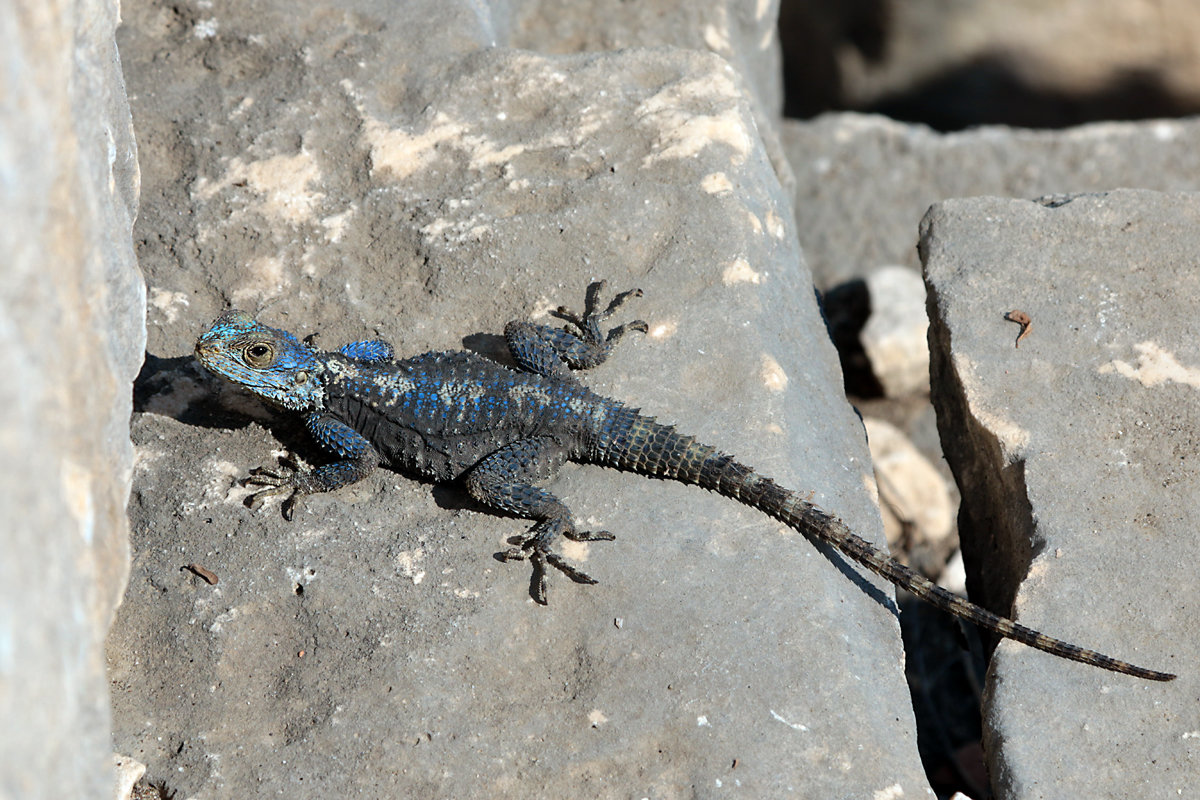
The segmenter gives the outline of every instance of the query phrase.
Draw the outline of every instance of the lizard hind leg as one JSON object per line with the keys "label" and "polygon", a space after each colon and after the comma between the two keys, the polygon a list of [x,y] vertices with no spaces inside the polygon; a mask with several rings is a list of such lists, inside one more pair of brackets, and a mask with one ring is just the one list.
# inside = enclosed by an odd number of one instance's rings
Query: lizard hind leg
{"label": "lizard hind leg", "polygon": [[570,327],[560,329],[522,321],[509,322],[505,329],[505,336],[513,358],[523,370],[551,377],[571,380],[569,369],[588,369],[603,363],[608,357],[613,346],[629,331],[647,332],[649,326],[642,320],[635,320],[612,328],[605,334],[600,325],[631,297],[640,297],[642,293],[639,288],[617,294],[602,311],[599,307],[601,294],[605,291],[605,281],[599,281],[589,285],[584,313],[580,315],[561,307],[553,315],[567,322]]}
{"label": "lizard hind leg", "polygon": [[529,593],[538,604],[546,605],[547,567],[553,567],[577,583],[594,584],[595,580],[568,562],[555,548],[559,536],[575,541],[609,541],[615,537],[606,531],[584,532],[576,530],[570,510],[553,494],[535,485],[534,481],[550,477],[567,459],[567,451],[550,438],[529,438],[506,445],[478,462],[466,476],[466,489],[475,499],[496,510],[537,521],[525,535],[509,540],[514,546],[496,555],[503,561],[528,560],[533,566]]}

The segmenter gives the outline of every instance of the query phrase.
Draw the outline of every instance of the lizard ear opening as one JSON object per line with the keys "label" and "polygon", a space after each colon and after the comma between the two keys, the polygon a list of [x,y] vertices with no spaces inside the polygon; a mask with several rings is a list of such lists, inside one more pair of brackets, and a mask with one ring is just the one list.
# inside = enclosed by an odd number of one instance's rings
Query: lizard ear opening
{"label": "lizard ear opening", "polygon": [[270,344],[263,342],[255,342],[245,347],[242,352],[243,359],[248,366],[257,369],[264,369],[270,365],[274,357],[274,349]]}

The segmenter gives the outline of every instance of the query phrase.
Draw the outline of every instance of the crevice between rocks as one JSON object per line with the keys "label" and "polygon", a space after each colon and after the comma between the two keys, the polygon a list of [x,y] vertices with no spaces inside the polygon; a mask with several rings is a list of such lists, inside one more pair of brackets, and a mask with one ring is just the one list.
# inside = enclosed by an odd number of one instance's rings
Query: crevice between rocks
{"label": "crevice between rocks", "polygon": [[[961,493],[958,521],[959,538],[967,574],[967,584],[972,602],[1005,616],[1011,616],[1016,595],[1041,546],[1035,532],[1035,523],[1026,485],[1024,460],[1005,448],[999,436],[972,411],[969,391],[953,357],[951,333],[945,322],[937,289],[927,281],[927,311],[930,322],[929,333],[931,398],[936,414],[938,432],[943,451]],[[985,636],[989,652],[999,640],[993,636]]]}

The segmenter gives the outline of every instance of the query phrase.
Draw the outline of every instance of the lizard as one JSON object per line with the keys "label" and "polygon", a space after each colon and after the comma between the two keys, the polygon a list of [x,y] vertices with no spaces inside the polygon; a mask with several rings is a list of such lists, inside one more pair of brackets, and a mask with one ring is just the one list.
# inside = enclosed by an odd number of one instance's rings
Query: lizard
{"label": "lizard", "polygon": [[580,585],[597,582],[555,550],[560,537],[578,541],[612,541],[612,533],[579,531],[567,506],[542,486],[568,459],[701,486],[762,511],[805,536],[824,543],[888,581],[940,609],[998,635],[1060,657],[1154,681],[1172,680],[1175,675],[1141,667],[1049,636],[980,607],[933,583],[855,533],[839,518],[732,457],[620,401],[591,392],[571,371],[599,366],[626,332],[649,330],[644,320],[631,321],[604,331],[601,325],[640,289],[619,293],[601,309],[605,283],[590,284],[582,315],[561,307],[553,314],[567,323],[561,328],[521,321],[508,322],[503,334],[516,370],[472,352],[432,352],[398,361],[390,343],[380,339],[356,341],[329,353],[236,309],[224,313],[196,340],[195,355],[205,370],[245,388],[277,408],[302,415],[309,434],[337,459],[310,470],[253,469],[242,484],[259,487],[246,500],[255,509],[270,496],[283,495],[282,514],[291,521],[299,497],[333,491],[364,479],[380,465],[435,481],[460,480],[471,497],[491,510],[535,521],[526,534],[510,540],[513,546],[497,555],[501,560],[531,562],[530,594],[538,604],[547,604],[547,574],[552,567]]}

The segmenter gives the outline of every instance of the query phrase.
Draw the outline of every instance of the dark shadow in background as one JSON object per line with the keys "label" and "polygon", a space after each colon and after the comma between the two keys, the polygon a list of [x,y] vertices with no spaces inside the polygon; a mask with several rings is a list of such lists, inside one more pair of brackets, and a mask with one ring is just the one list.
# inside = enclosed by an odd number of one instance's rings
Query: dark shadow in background
{"label": "dark shadow in background", "polygon": [[829,110],[845,110],[841,75],[837,52],[847,45],[859,51],[868,62],[878,63],[885,57],[887,34],[891,27],[890,0],[782,0],[778,26],[783,55],[785,104],[784,117],[808,118]]}
{"label": "dark shadow in background", "polygon": [[1098,121],[1126,121],[1187,116],[1200,113],[1200,98],[1173,92],[1153,69],[1134,69],[1117,74],[1104,85],[1090,92],[1067,92],[1030,84],[1011,55],[1000,52],[984,54],[954,66],[901,92],[885,96],[865,106],[852,106],[846,99],[837,54],[848,47],[857,51],[868,64],[880,64],[887,60],[889,36],[893,28],[892,7],[897,0],[782,0],[778,30],[783,51],[785,117],[806,119],[827,111],[855,111],[881,114],[900,121],[922,123],[940,131],[955,131],[975,126],[995,124],[1029,128],[1058,129]]}
{"label": "dark shadow in background", "polygon": [[1127,121],[1186,116],[1200,112],[1200,101],[1173,93],[1155,72],[1148,70],[1131,70],[1117,74],[1107,84],[1092,92],[1074,93],[1032,87],[1023,80],[1007,56],[995,54],[980,57],[920,84],[905,92],[886,97],[861,110],[881,114],[901,121],[922,123],[940,131],[952,131],[974,126],[995,124],[1028,128],[1057,129],[1098,121]]}

